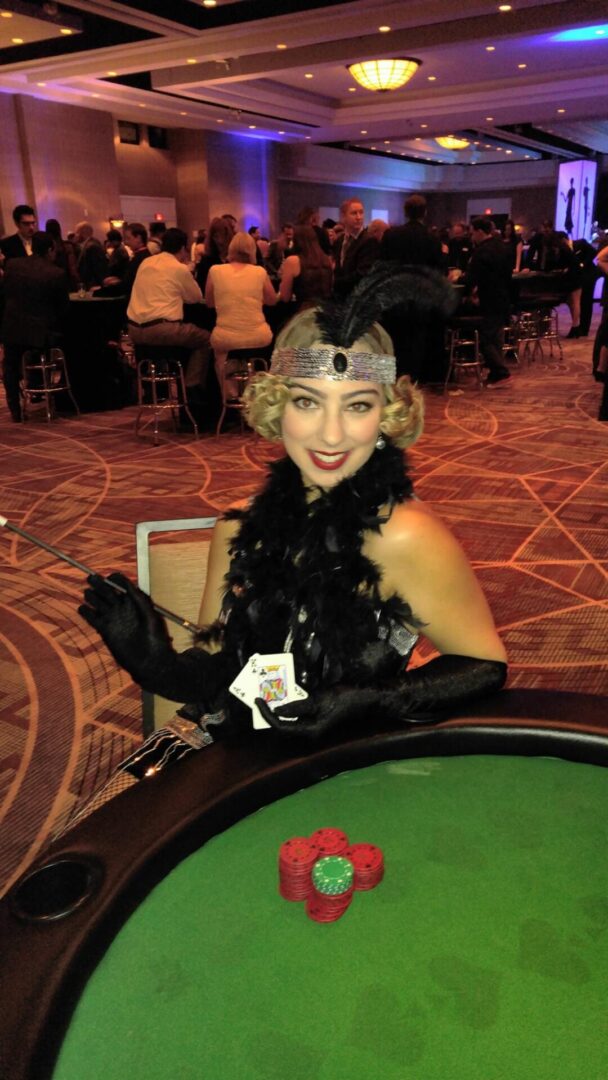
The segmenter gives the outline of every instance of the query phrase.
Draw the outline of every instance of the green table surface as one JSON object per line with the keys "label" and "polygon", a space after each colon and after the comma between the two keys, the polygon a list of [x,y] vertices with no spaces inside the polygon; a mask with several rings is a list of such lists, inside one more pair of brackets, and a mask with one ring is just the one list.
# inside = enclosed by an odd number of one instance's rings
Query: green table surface
{"label": "green table surface", "polygon": [[[266,807],[205,844],[158,885],[121,929],[82,994],[55,1068],[54,1080],[423,1080],[605,1080],[608,1075],[608,769],[545,758],[466,756],[399,761],[342,774]],[[277,853],[282,840],[326,826],[342,828],[352,841],[377,843],[385,852],[386,878],[373,892],[357,893],[344,918],[323,926],[308,919],[303,904],[284,901],[277,892]]]}

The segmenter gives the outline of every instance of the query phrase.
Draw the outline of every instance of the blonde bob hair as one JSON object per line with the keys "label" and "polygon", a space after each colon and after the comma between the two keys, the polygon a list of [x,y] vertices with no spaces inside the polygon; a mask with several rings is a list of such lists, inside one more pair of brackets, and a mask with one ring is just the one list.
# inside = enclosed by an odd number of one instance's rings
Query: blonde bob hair
{"label": "blonde bob hair", "polygon": [[231,240],[228,246],[228,262],[256,263],[256,244],[254,238],[247,233],[241,231],[236,233]]}
{"label": "blonde bob hair", "polygon": [[[402,376],[393,384],[382,384],[385,400],[378,432],[386,435],[398,448],[405,448],[413,444],[421,433],[423,425],[424,403],[422,394],[411,382],[409,376]],[[284,376],[262,373],[254,378],[247,387],[243,395],[246,419],[258,434],[271,441],[282,441],[282,416],[289,397],[290,379]],[[306,347],[321,344],[314,309],[307,309],[294,317],[277,337],[276,348]],[[359,350],[380,354],[393,354],[392,340],[379,324],[375,323],[352,347]]]}

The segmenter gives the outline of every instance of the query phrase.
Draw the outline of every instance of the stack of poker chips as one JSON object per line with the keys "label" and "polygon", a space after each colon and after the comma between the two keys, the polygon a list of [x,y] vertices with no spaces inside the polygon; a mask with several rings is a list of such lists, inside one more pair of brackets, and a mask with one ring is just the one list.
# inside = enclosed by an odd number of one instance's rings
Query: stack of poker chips
{"label": "stack of poker chips", "polygon": [[373,844],[365,843],[359,843],[350,846],[345,853],[346,858],[352,863],[354,870],[354,889],[360,891],[367,891],[373,889],[382,881],[384,874],[384,862],[382,850]]}
{"label": "stack of poker chips", "polygon": [[279,853],[279,890],[282,897],[287,900],[294,901],[306,900],[310,892],[312,870],[321,853],[311,839],[306,837],[295,837],[284,842],[281,846]]}
{"label": "stack of poker chips", "polygon": [[351,903],[354,891],[369,891],[380,883],[384,873],[383,852],[373,844],[363,843],[349,845],[348,835],[337,829],[323,828],[317,830],[309,837],[296,837],[284,842],[279,850],[279,890],[284,899],[292,901],[306,901],[306,910],[309,917],[318,922],[334,922],[343,915]]}
{"label": "stack of poker chips", "polygon": [[345,913],[351,902],[353,894],[354,868],[352,863],[344,856],[325,856],[316,862],[312,871],[312,888],[306,902],[306,910],[308,917],[317,922],[335,922]]}

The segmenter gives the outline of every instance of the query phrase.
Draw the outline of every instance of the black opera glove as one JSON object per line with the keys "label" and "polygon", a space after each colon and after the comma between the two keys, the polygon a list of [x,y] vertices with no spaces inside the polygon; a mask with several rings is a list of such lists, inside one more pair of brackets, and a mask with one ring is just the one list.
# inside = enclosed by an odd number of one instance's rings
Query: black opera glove
{"label": "black opera glove", "polygon": [[263,716],[275,731],[314,740],[322,737],[333,728],[361,721],[379,715],[396,722],[417,723],[437,721],[445,711],[501,689],[506,679],[507,665],[502,662],[445,654],[394,680],[382,688],[351,687],[340,685],[323,690],[304,700],[283,704],[273,711],[262,699],[256,699],[256,704]]}
{"label": "black opera glove", "polygon": [[181,703],[192,701],[203,702],[211,699],[221,690],[227,687],[236,675],[240,666],[234,659],[221,652],[210,654],[195,646],[179,654],[174,649],[163,619],[155,610],[148,596],[135,586],[123,574],[115,573],[108,577],[125,591],[120,593],[98,575],[91,575],[88,579],[89,588],[84,593],[85,603],[78,608],[79,613],[100,635],[114,658],[144,690]]}

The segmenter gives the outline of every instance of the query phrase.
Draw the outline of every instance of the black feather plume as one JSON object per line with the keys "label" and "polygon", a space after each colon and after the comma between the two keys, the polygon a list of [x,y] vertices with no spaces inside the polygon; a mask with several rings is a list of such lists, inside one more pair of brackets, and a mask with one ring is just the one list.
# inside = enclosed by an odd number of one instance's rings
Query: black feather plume
{"label": "black feather plume", "polygon": [[431,314],[445,318],[455,310],[458,300],[457,293],[439,271],[423,266],[406,265],[381,261],[376,263],[372,269],[343,301],[325,301],[317,310],[316,319],[321,331],[321,340],[326,343],[347,348],[366,333],[374,322],[378,321],[385,312],[396,309],[409,318],[428,318]]}

